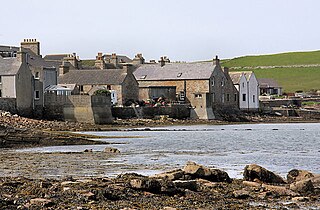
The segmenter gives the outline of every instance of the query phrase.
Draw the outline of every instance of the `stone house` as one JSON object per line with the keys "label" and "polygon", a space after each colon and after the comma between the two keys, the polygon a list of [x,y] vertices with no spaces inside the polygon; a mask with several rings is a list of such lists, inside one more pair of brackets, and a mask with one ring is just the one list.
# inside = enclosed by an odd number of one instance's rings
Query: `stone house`
{"label": "stone house", "polygon": [[70,70],[65,66],[61,66],[58,81],[59,85],[68,84],[76,84],[77,89],[79,90],[79,94],[92,94],[92,89],[101,88],[116,92],[118,105],[125,105],[129,101],[134,101],[138,100],[138,84],[133,74],[133,65],[124,65],[122,69],[105,69],[101,70],[95,69],[84,70],[86,69],[78,70]]}
{"label": "stone house", "polygon": [[13,113],[17,113],[22,116],[31,116],[33,111],[34,104],[33,95],[34,85],[34,81],[33,76],[29,67],[27,57],[27,53],[21,50],[15,52],[15,57],[6,57],[4,58],[0,57],[0,109],[12,112]]}
{"label": "stone house", "polygon": [[24,39],[21,43],[21,47],[23,51],[27,53],[28,61],[28,65],[34,77],[34,113],[41,116],[42,112],[42,109],[44,105],[44,90],[51,85],[57,85],[57,70],[55,66],[50,62],[48,62],[42,58],[42,56],[40,53],[40,42],[35,39]]}
{"label": "stone house", "polygon": [[160,63],[152,64],[144,64],[137,68],[134,74],[139,84],[139,100],[147,100],[153,97],[167,96],[170,95],[170,100],[173,100],[171,92],[175,90],[175,101],[182,103],[188,103],[192,106],[191,115],[192,118],[207,119],[215,119],[215,113],[223,111],[238,109],[238,94],[236,89],[233,84],[227,70],[225,73],[221,68],[218,57],[212,62],[190,63],[173,63],[165,62],[165,59],[161,59]]}
{"label": "stone house", "polygon": [[247,111],[258,111],[259,109],[259,86],[258,81],[253,71],[248,71],[246,72],[229,72],[229,74],[232,80],[234,85],[238,91],[239,93],[239,106],[240,110]]}
{"label": "stone house", "polygon": [[274,79],[268,78],[259,78],[258,81],[260,89],[260,95],[276,95],[278,96],[282,95],[282,88]]}
{"label": "stone house", "polygon": [[67,66],[72,70],[78,69],[82,69],[82,62],[75,52],[70,54],[52,54],[44,56],[44,58],[43,59],[52,66],[56,67],[58,70],[61,65]]}

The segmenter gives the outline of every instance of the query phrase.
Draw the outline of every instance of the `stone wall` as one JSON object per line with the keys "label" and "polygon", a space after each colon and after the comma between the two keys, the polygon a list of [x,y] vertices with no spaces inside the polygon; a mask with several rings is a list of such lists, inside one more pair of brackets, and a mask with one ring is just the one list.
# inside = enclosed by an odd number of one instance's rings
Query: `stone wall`
{"label": "stone wall", "polygon": [[111,112],[111,101],[110,96],[97,96],[81,95],[59,96],[52,94],[47,94],[45,97],[45,117],[48,119],[54,119],[79,122],[99,124],[104,124],[111,123],[113,118]]}
{"label": "stone wall", "polygon": [[[185,119],[190,117],[190,109],[189,105],[171,105],[173,106],[163,107],[112,107],[112,113],[113,117],[122,119],[137,118],[139,117],[144,118],[153,118],[160,115],[167,115],[171,118],[178,119]],[[138,114],[139,116],[136,115]]]}
{"label": "stone wall", "polygon": [[13,114],[16,114],[17,113],[16,104],[16,99],[14,98],[0,98],[0,110],[7,111]]}

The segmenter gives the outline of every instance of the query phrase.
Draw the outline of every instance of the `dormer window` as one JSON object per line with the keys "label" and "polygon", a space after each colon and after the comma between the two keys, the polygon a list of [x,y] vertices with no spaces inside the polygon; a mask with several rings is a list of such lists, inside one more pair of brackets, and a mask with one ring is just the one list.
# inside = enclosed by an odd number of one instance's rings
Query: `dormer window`
{"label": "dormer window", "polygon": [[182,73],[178,73],[177,76],[177,77],[181,77],[182,75]]}
{"label": "dormer window", "polygon": [[40,77],[39,76],[39,72],[36,72],[35,75],[35,79],[39,79]]}
{"label": "dormer window", "polygon": [[147,76],[148,75],[143,75],[139,78],[141,79],[145,79]]}

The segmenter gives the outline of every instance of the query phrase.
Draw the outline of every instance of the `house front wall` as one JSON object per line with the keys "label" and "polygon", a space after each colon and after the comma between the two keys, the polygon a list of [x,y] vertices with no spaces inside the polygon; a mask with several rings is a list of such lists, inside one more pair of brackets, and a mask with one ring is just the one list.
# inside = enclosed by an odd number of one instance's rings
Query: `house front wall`
{"label": "house front wall", "polygon": [[122,104],[124,104],[128,101],[137,101],[139,98],[139,90],[138,83],[132,73],[131,74],[127,74],[122,85]]}
{"label": "house front wall", "polygon": [[248,89],[249,95],[248,99],[249,103],[249,107],[248,105],[249,110],[256,111],[259,109],[259,85],[257,79],[254,74],[255,73],[252,73],[249,79],[248,84]]}
{"label": "house front wall", "polygon": [[248,91],[248,82],[243,73],[240,78],[239,87],[239,106],[241,110],[247,110],[249,107],[249,102],[251,98],[250,97],[250,93]]}
{"label": "house front wall", "polygon": [[33,107],[34,93],[34,85],[33,76],[27,64],[22,64],[15,79],[16,81],[16,88],[17,108],[18,112],[22,115],[27,116],[32,114]]}
{"label": "house front wall", "polygon": [[239,98],[237,89],[235,88],[231,79],[228,73],[223,72],[221,68],[217,65],[210,80],[211,86],[211,94],[212,106],[214,110],[225,110],[238,109],[239,105],[238,104],[238,100]]}
{"label": "house front wall", "polygon": [[1,76],[1,88],[2,98],[16,98],[16,82],[15,75],[10,75],[12,76]]}

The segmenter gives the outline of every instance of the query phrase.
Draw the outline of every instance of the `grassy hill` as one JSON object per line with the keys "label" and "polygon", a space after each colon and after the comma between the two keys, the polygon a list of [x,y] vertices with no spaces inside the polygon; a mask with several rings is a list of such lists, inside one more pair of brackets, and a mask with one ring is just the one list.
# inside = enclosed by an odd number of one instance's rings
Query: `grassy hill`
{"label": "grassy hill", "polygon": [[295,52],[276,54],[270,55],[250,56],[246,56],[222,61],[222,66],[230,67],[230,71],[254,71],[258,78],[273,78],[284,88],[284,92],[294,92],[299,90],[308,91],[312,89],[320,90],[320,51],[313,51],[311,52]]}

